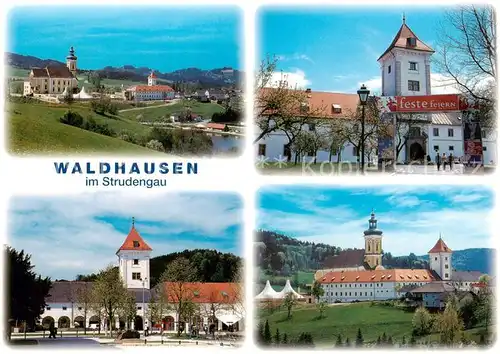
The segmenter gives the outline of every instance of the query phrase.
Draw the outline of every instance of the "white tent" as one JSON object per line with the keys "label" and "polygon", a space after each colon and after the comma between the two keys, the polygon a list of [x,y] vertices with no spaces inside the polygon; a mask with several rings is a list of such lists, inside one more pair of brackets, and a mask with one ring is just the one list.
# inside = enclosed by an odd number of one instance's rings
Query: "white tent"
{"label": "white tent", "polygon": [[263,300],[267,300],[276,299],[278,298],[278,294],[271,286],[269,280],[267,280],[264,288],[256,297],[256,299]]}
{"label": "white tent", "polygon": [[62,94],[59,95],[59,98],[63,98],[69,96],[68,87],[65,87],[65,89]]}
{"label": "white tent", "polygon": [[78,100],[92,99],[93,97],[85,91],[85,87],[82,87],[81,91],[77,94],[73,96],[75,100],[76,99]]}
{"label": "white tent", "polygon": [[283,299],[284,298],[290,293],[292,293],[294,297],[298,299],[302,299],[303,297],[303,296],[299,294],[292,288],[289,280],[287,280],[285,285],[283,289],[278,293],[279,298]]}

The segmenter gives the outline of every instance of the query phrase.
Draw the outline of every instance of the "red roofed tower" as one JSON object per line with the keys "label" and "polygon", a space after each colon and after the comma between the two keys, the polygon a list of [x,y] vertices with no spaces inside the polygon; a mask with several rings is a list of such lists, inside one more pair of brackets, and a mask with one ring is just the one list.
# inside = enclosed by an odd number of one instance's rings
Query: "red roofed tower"
{"label": "red roofed tower", "polygon": [[431,95],[430,62],[430,58],[434,51],[432,48],[419,39],[413,31],[408,27],[404,14],[403,20],[400,28],[390,45],[378,59],[382,73],[382,96]]}
{"label": "red roofed tower", "polygon": [[452,276],[452,270],[451,263],[452,251],[445,243],[442,239],[441,234],[438,240],[432,249],[428,252],[430,261],[430,268],[434,271],[440,276],[442,280],[450,280]]}
{"label": "red roofed tower", "polygon": [[116,253],[119,260],[119,271],[124,283],[127,288],[150,288],[150,256],[152,249],[139,234],[135,227],[135,219],[132,217],[132,227],[124,242],[123,243]]}
{"label": "red roofed tower", "polygon": [[148,77],[148,86],[156,86],[157,84],[157,77],[154,72],[153,70],[150,75]]}

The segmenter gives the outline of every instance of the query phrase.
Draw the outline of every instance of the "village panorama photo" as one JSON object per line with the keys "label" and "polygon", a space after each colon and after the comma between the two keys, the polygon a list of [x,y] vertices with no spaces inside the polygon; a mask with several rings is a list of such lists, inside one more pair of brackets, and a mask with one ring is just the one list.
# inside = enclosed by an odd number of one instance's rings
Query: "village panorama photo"
{"label": "village panorama photo", "polygon": [[302,349],[311,348],[324,349],[367,348],[376,349],[403,348],[472,348],[493,346],[496,339],[496,263],[496,255],[489,221],[493,216],[494,194],[490,189],[481,187],[444,186],[390,186],[337,188],[325,185],[266,186],[258,192],[258,213],[254,247],[255,259],[255,275],[254,294],[256,342],[264,348]]}
{"label": "village panorama photo", "polygon": [[[6,317],[6,343],[14,346],[33,345],[43,348],[80,348],[97,349],[124,348],[128,346],[201,347],[239,347],[244,339],[246,315],[244,303],[244,274],[242,223],[242,202],[237,195],[225,193],[186,193],[161,194],[154,197],[132,197],[122,193],[87,194],[68,197],[14,197],[11,201],[8,214],[9,228],[8,246],[4,249],[6,256],[7,287],[4,313]],[[165,207],[165,200],[174,205],[175,209]]]}
{"label": "village panorama photo", "polygon": [[261,6],[257,14],[257,51],[258,55],[254,109],[255,134],[253,144],[256,168],[263,174],[335,175],[342,174],[378,175],[383,174],[482,175],[494,172],[498,163],[497,148],[496,107],[497,83],[496,18],[493,6],[474,6],[465,4],[458,6],[413,7],[409,6],[350,7],[340,6],[306,8]]}
{"label": "village panorama photo", "polygon": [[160,158],[166,154],[173,156],[240,156],[244,143],[244,104],[242,60],[241,10],[237,7],[145,7],[45,6],[41,7],[14,7],[8,15],[8,37],[5,55],[5,119],[8,131],[7,152],[17,155],[64,154],[150,155]]}

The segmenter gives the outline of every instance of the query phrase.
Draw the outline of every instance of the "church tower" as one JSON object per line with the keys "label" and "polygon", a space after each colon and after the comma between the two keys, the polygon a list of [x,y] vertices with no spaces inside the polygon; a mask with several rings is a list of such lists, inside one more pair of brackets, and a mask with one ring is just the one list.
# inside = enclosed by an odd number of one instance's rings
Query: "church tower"
{"label": "church tower", "polygon": [[156,86],[157,84],[157,77],[154,73],[154,71],[152,71],[150,75],[148,77],[148,86]]}
{"label": "church tower", "polygon": [[434,271],[439,275],[442,280],[450,280],[452,275],[451,259],[452,255],[452,251],[445,243],[442,239],[441,234],[438,240],[432,249],[428,252],[429,256],[430,269]]}
{"label": "church tower", "polygon": [[66,58],[66,64],[68,68],[75,78],[76,78],[77,70],[77,57],[75,56],[75,52],[73,47],[70,47],[69,54]]}
{"label": "church tower", "polygon": [[132,226],[130,232],[121,246],[116,253],[119,261],[119,273],[127,289],[128,288],[142,288],[144,283],[144,288],[149,289],[150,287],[150,256],[152,249],[141,237],[135,227],[135,221],[132,217]]}
{"label": "church tower", "polygon": [[431,95],[430,58],[435,51],[419,39],[407,25],[404,14],[401,27],[392,42],[383,54],[379,57],[378,61],[381,69],[382,85],[382,96],[394,96]]}
{"label": "church tower", "polygon": [[378,266],[382,267],[382,242],[383,232],[377,229],[377,220],[373,209],[369,221],[369,228],[364,231],[365,249],[364,262],[368,264],[370,268],[374,269]]}

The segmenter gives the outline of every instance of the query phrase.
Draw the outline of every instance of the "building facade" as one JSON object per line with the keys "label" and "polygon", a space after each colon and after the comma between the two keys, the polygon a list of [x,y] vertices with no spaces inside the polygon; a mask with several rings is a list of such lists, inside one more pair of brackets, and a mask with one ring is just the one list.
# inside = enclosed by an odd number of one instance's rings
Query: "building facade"
{"label": "building facade", "polygon": [[60,95],[66,92],[73,93],[78,87],[78,82],[76,77],[77,71],[77,58],[73,47],[71,47],[68,55],[66,58],[66,66],[48,66],[45,68],[32,68],[29,74],[28,81],[25,81],[23,87],[23,95],[43,94],[48,95]]}
{"label": "building facade", "polygon": [[[341,267],[320,270],[315,273],[315,279],[323,287],[324,295],[318,300],[330,303],[397,299],[409,293],[418,294],[423,298],[423,306],[434,307],[437,303],[442,304],[450,290],[463,291],[472,291],[473,285],[477,283],[483,273],[476,271],[457,271],[452,269],[452,251],[440,237],[434,246],[428,251],[429,261],[429,269],[385,269],[382,263],[382,253],[378,251],[382,244],[383,232],[377,228],[377,220],[373,211],[369,220],[369,228],[364,233],[365,243],[364,258],[360,257],[362,250],[352,250],[344,251],[333,258],[332,263]],[[364,263],[360,264],[363,258]]]}
{"label": "building facade", "polygon": [[[207,329],[213,331],[227,330],[242,331],[244,326],[243,285],[238,283],[177,283],[173,282],[163,283],[164,290],[161,294],[150,288],[150,257],[152,249],[139,234],[133,223],[130,231],[120,248],[116,252],[120,277],[129,294],[136,300],[136,315],[131,324],[131,329],[142,330],[146,328],[168,331],[176,331],[180,328],[184,332],[188,332],[194,327],[200,331]],[[96,328],[107,329],[111,328],[121,329],[126,328],[126,321],[117,314],[115,320],[110,324],[91,310],[91,306],[80,303],[83,294],[89,295],[92,290],[93,282],[71,281],[57,281],[53,283],[46,302],[47,306],[41,316],[41,323],[45,328],[53,321],[57,328]],[[151,322],[148,310],[148,305],[151,299],[157,300],[161,296],[166,296],[170,308],[161,314],[162,321]],[[195,304],[195,311],[189,319],[184,318],[178,319],[176,308],[181,298]]]}
{"label": "building facade", "polygon": [[[396,162],[426,161],[428,155],[433,162],[436,154],[451,154],[456,158],[464,158],[464,143],[461,112],[445,112],[439,113],[399,114],[395,130],[395,146],[400,146]],[[380,65],[382,84],[382,96],[413,96],[432,95],[431,84],[431,60],[434,50],[418,38],[403,19],[402,25],[391,43],[377,61]],[[306,90],[307,102],[300,108],[322,107],[321,124],[307,123],[299,128],[305,131],[311,131],[311,126],[327,126],[317,129],[324,129],[319,133],[333,141],[333,137],[328,128],[328,122],[334,119],[349,125],[350,115],[356,111],[359,101],[357,93],[347,94],[308,91]],[[290,155],[295,162],[295,154],[288,145],[289,139],[283,131],[275,131],[263,137],[255,145],[255,155],[273,161]],[[307,152],[301,161],[332,162],[344,162],[355,163],[361,160],[357,148],[346,140],[340,149],[330,150],[328,144],[315,151]],[[488,127],[483,127],[483,160],[485,165],[493,165],[497,164],[496,132]],[[375,163],[378,159],[377,142],[373,141],[365,144],[365,161]],[[256,126],[256,136],[262,131]]]}
{"label": "building facade", "polygon": [[157,78],[156,73],[152,72],[148,77],[148,85],[137,85],[131,87],[125,91],[125,97],[127,100],[142,101],[172,100],[175,96],[175,93],[171,86],[165,85],[157,85]]}

